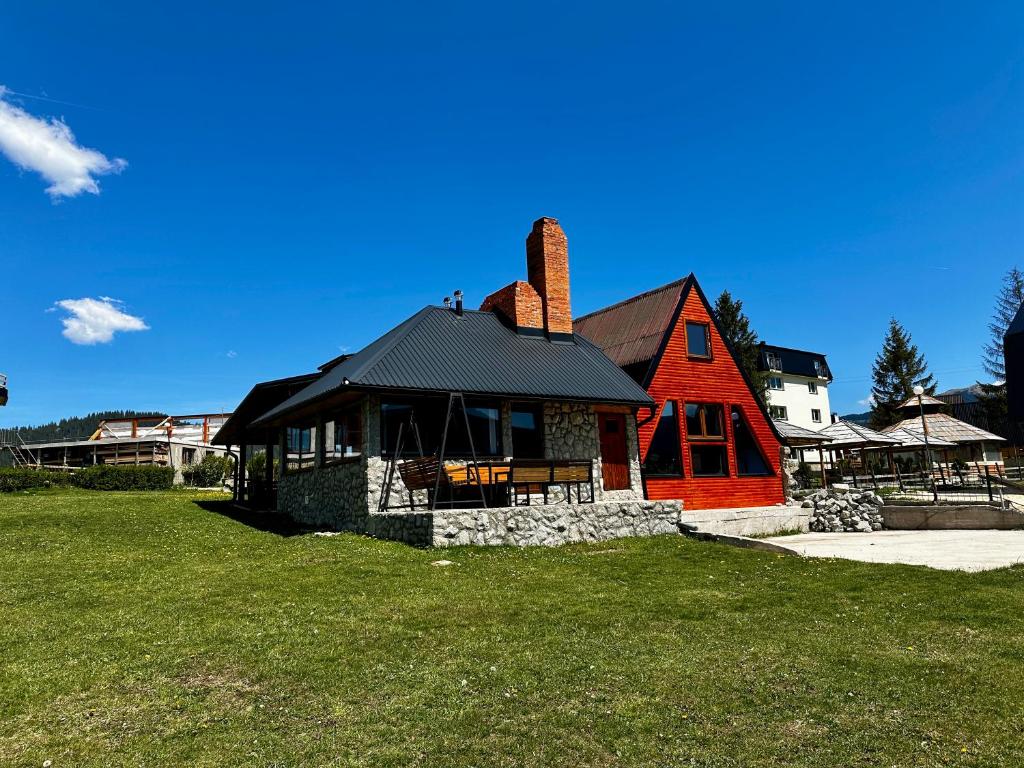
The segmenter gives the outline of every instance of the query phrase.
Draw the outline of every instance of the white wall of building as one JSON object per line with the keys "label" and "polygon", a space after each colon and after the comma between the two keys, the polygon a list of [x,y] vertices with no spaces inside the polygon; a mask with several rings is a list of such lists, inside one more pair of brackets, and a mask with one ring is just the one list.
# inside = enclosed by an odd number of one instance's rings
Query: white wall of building
{"label": "white wall of building", "polygon": [[[801,427],[815,431],[819,431],[830,424],[831,418],[827,381],[819,378],[802,377],[791,374],[773,372],[768,375],[782,380],[783,389],[768,388],[769,406],[781,406],[786,408],[786,421]],[[818,411],[820,418],[819,422],[814,420],[814,410]],[[812,395],[810,384],[816,385],[817,393]],[[773,418],[778,418],[773,412]]]}

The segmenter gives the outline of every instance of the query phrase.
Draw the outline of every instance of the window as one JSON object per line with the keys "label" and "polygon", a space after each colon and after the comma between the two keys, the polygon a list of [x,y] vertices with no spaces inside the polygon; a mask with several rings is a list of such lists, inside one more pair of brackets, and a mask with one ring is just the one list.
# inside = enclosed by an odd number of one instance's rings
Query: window
{"label": "window", "polygon": [[686,321],[686,331],[687,354],[691,357],[711,358],[710,334],[709,325],[705,323]]}
{"label": "window", "polygon": [[769,408],[769,413],[771,418],[781,420],[788,420],[788,411],[786,406],[770,405]]}
{"label": "window", "polygon": [[541,405],[513,404],[511,411],[512,456],[518,458],[544,458],[543,409]]}
{"label": "window", "polygon": [[650,476],[682,476],[681,452],[678,417],[678,407],[675,401],[669,400],[665,405],[659,418],[646,455],[645,470]]}
{"label": "window", "polygon": [[[708,403],[686,404],[686,433],[690,442],[691,472],[694,477],[723,477],[728,475],[728,459],[725,443],[725,429],[722,405]],[[724,441],[720,444],[703,444],[707,441]]]}
{"label": "window", "polygon": [[[419,456],[416,438],[418,432],[424,455],[437,454],[444,434],[448,402],[447,398],[418,398],[414,400],[384,402],[381,406],[381,442],[383,455],[391,455],[396,449],[399,431],[404,429],[402,456]],[[495,403],[468,401],[465,405],[476,454],[479,458],[502,456],[500,409]],[[467,458],[471,455],[470,446],[461,404],[455,403],[452,410],[445,451],[445,458]],[[414,419],[416,430],[409,430],[410,416]]]}
{"label": "window", "polygon": [[814,395],[818,394],[817,382],[808,382],[808,390],[809,394]]}
{"label": "window", "polygon": [[774,371],[782,371],[782,365],[781,356],[774,352],[768,352],[766,355],[766,360],[769,370]]}
{"label": "window", "polygon": [[182,466],[195,464],[196,449],[192,448],[182,448]]}
{"label": "window", "polygon": [[[496,405],[490,406],[467,404],[467,414],[476,454],[480,456],[496,456],[501,454],[501,433],[500,410]],[[471,453],[469,441],[466,434],[465,419],[461,419],[461,409],[456,405],[453,409],[451,426],[449,430],[446,456],[454,456],[458,455],[469,456]]]}
{"label": "window", "polygon": [[783,390],[784,386],[782,378],[777,376],[769,376],[768,379],[768,388],[775,390]]}
{"label": "window", "polygon": [[811,417],[813,422],[817,423],[821,423],[821,413],[820,409],[811,409]]}
{"label": "window", "polygon": [[315,460],[314,451],[315,442],[315,429],[311,427],[287,427],[285,437],[285,461],[284,468],[286,472],[313,468]]}
{"label": "window", "polygon": [[691,439],[711,439],[724,440],[725,436],[723,420],[723,410],[720,404],[686,404],[686,416],[687,436]]}
{"label": "window", "polygon": [[827,378],[827,373],[823,361],[819,360],[814,360],[813,362],[816,375],[820,378]]}
{"label": "window", "polygon": [[362,447],[362,411],[361,406],[355,406],[339,414],[332,420],[327,422],[324,429],[324,463],[331,463],[361,455]]}
{"label": "window", "polygon": [[728,465],[726,445],[709,445],[695,444],[690,446],[692,462],[692,473],[694,477],[728,477]]}
{"label": "window", "polygon": [[731,415],[738,476],[760,476],[771,475],[772,471],[761,450],[759,444],[753,434],[740,408],[732,405]]}

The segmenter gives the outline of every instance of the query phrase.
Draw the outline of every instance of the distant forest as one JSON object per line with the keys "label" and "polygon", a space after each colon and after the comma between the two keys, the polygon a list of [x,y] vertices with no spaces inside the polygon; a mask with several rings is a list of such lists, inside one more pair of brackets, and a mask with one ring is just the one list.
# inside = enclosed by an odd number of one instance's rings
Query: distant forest
{"label": "distant forest", "polygon": [[83,416],[67,418],[35,426],[25,426],[11,428],[18,431],[25,442],[50,441],[77,439],[86,439],[92,435],[101,420],[138,416],[154,416],[149,412],[143,412],[119,410],[90,413]]}

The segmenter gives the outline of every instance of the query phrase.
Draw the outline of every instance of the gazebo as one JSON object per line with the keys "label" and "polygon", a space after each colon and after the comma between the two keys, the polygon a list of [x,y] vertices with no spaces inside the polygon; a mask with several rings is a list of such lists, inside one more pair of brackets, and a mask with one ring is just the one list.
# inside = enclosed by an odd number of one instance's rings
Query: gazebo
{"label": "gazebo", "polygon": [[817,433],[831,439],[827,446],[830,465],[834,468],[835,450],[848,451],[857,451],[864,463],[864,454],[866,450],[877,449],[894,448],[900,444],[898,439],[853,422],[839,419]]}
{"label": "gazebo", "polygon": [[[929,449],[943,451],[956,447],[956,443],[929,435],[929,439],[926,444],[923,432],[914,432],[905,428],[888,429],[884,434],[899,441],[898,446],[889,446],[888,451],[890,465],[896,467],[892,455],[897,452],[902,453],[906,452],[921,453],[923,457]],[[923,458],[922,465],[931,468],[928,464],[928,460]]]}
{"label": "gazebo", "polygon": [[992,465],[1002,465],[998,443],[1006,442],[1004,438],[939,411],[948,404],[930,396],[922,394],[920,404],[917,396],[912,397],[899,406],[907,418],[902,421],[885,429],[884,434],[889,435],[897,431],[910,433],[916,436],[922,443],[926,432],[930,446],[941,450],[944,463],[949,464],[949,452],[953,452],[955,458],[966,462],[971,461]]}

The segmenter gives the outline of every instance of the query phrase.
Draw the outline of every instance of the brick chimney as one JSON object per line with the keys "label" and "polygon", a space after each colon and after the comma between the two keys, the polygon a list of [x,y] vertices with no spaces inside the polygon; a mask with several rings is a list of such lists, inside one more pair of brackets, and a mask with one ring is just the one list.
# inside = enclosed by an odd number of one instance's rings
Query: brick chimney
{"label": "brick chimney", "polygon": [[541,298],[544,327],[549,334],[573,334],[569,287],[568,256],[567,237],[555,218],[543,217],[534,222],[532,230],[526,239],[528,280]]}

